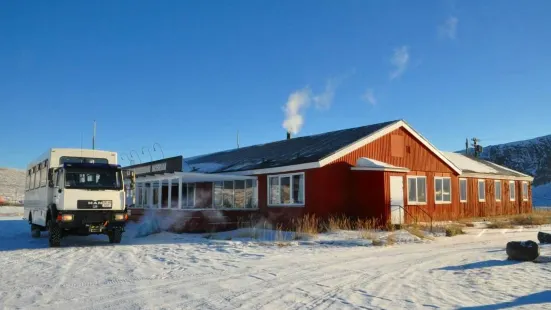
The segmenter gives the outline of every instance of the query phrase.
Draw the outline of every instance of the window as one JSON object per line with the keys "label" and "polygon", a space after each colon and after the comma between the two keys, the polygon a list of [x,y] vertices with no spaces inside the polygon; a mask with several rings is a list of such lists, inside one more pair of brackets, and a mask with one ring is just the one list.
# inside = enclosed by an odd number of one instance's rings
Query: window
{"label": "window", "polygon": [[451,179],[448,177],[435,177],[435,203],[441,203],[439,204],[447,203],[451,203]]}
{"label": "window", "polygon": [[486,194],[485,185],[485,180],[478,180],[478,198],[479,202],[484,202],[485,200],[485,192]]}
{"label": "window", "polygon": [[515,187],[515,183],[514,181],[510,181],[509,184],[509,197],[510,201],[515,201],[516,199]]}
{"label": "window", "polygon": [[279,186],[279,177],[275,176],[276,177],[269,177],[269,203],[270,205],[274,205],[279,204],[280,199],[279,196],[279,191],[280,193]]}
{"label": "window", "polygon": [[234,181],[234,204],[235,208],[244,208],[245,206],[245,181],[243,180],[238,180]]}
{"label": "window", "polygon": [[[65,175],[65,187],[68,188],[93,189],[118,190],[122,190],[122,176],[120,172],[114,169],[95,169],[67,168]],[[154,203],[158,202],[154,199]]]}
{"label": "window", "polygon": [[59,165],[62,166],[66,163],[97,163],[108,164],[108,160],[104,158],[96,158],[78,157],[74,157],[62,156],[59,161]]}
{"label": "window", "polygon": [[193,208],[195,205],[195,187],[196,187],[195,183],[182,183],[181,207],[181,208],[185,209],[186,208]]}
{"label": "window", "polygon": [[286,205],[284,206],[294,205],[303,206],[305,201],[304,196],[304,189],[305,185],[303,172],[297,174],[293,174],[274,176],[269,176],[268,181],[268,204],[276,206],[279,205]]}
{"label": "window", "polygon": [[26,189],[29,190],[32,188],[31,183],[31,172],[30,168],[27,172],[26,183]]}
{"label": "window", "polygon": [[43,162],[45,163],[41,164],[40,185],[40,187],[44,187],[47,185],[47,181],[48,171],[47,162]]}
{"label": "window", "polygon": [[460,202],[467,202],[467,185],[468,187],[467,179],[461,179],[459,180],[460,186]]}
{"label": "window", "polygon": [[38,174],[39,176],[39,172],[38,167],[34,167],[33,170],[33,180],[32,187],[33,189],[38,188],[39,181]]}
{"label": "window", "polygon": [[223,207],[226,208],[233,208],[234,206],[234,182],[232,181],[224,181],[223,184]]}
{"label": "window", "polygon": [[529,192],[528,183],[529,182],[523,182],[522,185],[522,195],[523,201],[528,201],[529,195],[528,190]]}
{"label": "window", "polygon": [[213,191],[214,197],[213,202],[215,207],[221,207],[222,205],[222,196],[223,182],[214,182],[213,185],[214,190]]}
{"label": "window", "polygon": [[502,196],[501,181],[497,180],[495,180],[495,199],[497,202],[501,201]]}
{"label": "window", "polygon": [[426,204],[426,176],[418,176],[412,177],[408,176],[408,204]]}
{"label": "window", "polygon": [[223,181],[213,182],[213,204],[215,208],[234,209],[232,208],[240,209],[247,208],[251,209],[257,207],[257,202],[256,181],[251,179],[247,180]]}

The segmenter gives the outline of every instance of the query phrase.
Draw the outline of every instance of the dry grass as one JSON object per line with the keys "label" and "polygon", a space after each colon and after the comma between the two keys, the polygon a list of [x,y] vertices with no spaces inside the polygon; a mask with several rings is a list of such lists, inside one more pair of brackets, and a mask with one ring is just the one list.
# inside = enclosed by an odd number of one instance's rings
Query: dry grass
{"label": "dry grass", "polygon": [[295,229],[296,234],[294,239],[299,239],[304,236],[314,236],[320,233],[320,222],[318,218],[314,215],[307,214],[300,218],[293,221],[293,225]]}
{"label": "dry grass", "polygon": [[392,234],[388,235],[387,239],[387,243],[385,244],[389,245],[393,245],[395,244],[397,240],[396,241],[396,236],[393,232]]}
{"label": "dry grass", "polygon": [[332,231],[332,232],[340,230],[352,230],[353,228],[352,222],[349,217],[343,216],[331,216],[327,221],[324,226],[327,231]]}
{"label": "dry grass", "polygon": [[541,225],[550,224],[551,222],[551,217],[549,214],[545,213],[538,213],[540,212],[528,215],[520,215],[512,218],[511,221],[514,225],[531,226],[537,226]]}
{"label": "dry grass", "polygon": [[357,219],[355,223],[355,228],[360,234],[360,238],[369,240],[373,240],[375,236],[373,230],[376,226],[376,223],[374,219]]}
{"label": "dry grass", "polygon": [[413,226],[405,227],[405,230],[409,232],[409,233],[418,237],[422,239],[425,239],[434,240],[434,238],[432,236],[426,235],[424,231],[422,230],[417,226],[415,225],[411,225]]}
{"label": "dry grass", "polygon": [[448,225],[447,227],[446,225],[445,232],[447,237],[451,237],[457,235],[465,234],[466,233],[462,230],[462,226],[458,225]]}
{"label": "dry grass", "polygon": [[465,223],[466,227],[474,227],[476,226],[472,223],[466,223],[466,225]]}
{"label": "dry grass", "polygon": [[378,239],[374,240],[372,242],[373,247],[374,246],[383,246],[384,244],[384,242],[382,240]]}
{"label": "dry grass", "polygon": [[503,229],[514,228],[514,225],[507,221],[495,221],[491,223],[489,223],[485,226],[490,229]]}

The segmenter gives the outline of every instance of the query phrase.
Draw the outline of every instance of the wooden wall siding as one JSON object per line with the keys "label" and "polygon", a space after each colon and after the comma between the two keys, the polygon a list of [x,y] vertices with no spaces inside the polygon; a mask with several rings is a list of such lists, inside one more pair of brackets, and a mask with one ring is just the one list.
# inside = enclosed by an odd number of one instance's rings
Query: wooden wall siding
{"label": "wooden wall siding", "polygon": [[[385,181],[384,172],[380,171],[351,171],[352,177],[350,191],[354,192],[354,197],[349,209],[348,214],[352,216],[357,216],[363,218],[381,218],[381,222],[386,222],[389,212],[384,210],[386,205],[385,200]],[[385,211],[387,215],[385,217]]]}
{"label": "wooden wall siding", "polygon": [[[406,131],[402,127],[336,160],[332,163],[345,162],[354,166],[358,158],[362,157],[366,157],[385,162],[396,166],[408,168],[413,171],[425,171],[449,173],[455,173],[451,168],[436,156],[428,149]],[[396,156],[392,156],[391,150],[392,140],[394,135],[404,136],[404,153],[402,157]]]}

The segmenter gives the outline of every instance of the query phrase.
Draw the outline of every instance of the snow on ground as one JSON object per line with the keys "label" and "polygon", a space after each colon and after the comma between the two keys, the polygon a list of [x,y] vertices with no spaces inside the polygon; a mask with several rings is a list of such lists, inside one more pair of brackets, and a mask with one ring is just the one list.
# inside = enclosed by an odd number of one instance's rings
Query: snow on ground
{"label": "snow on ground", "polygon": [[[383,247],[359,246],[349,243],[289,243],[289,246],[239,239],[243,232],[231,232],[216,234],[218,238],[205,239],[203,234],[183,234],[161,233],[141,238],[133,238],[136,228],[133,224],[120,245],[110,245],[104,236],[70,237],[63,240],[61,248],[48,248],[46,233],[39,239],[30,238],[28,225],[18,217],[3,217],[0,225],[0,308],[11,309],[305,309],[499,309],[507,308],[534,309],[551,308],[551,262],[551,247],[542,247],[542,263],[520,263],[505,260],[504,245],[511,240],[536,240],[537,229],[497,230],[469,229],[468,234],[451,238],[439,237],[434,242],[414,243]],[[342,234],[318,238],[336,240]],[[233,234],[232,240],[220,240],[224,235]]]}

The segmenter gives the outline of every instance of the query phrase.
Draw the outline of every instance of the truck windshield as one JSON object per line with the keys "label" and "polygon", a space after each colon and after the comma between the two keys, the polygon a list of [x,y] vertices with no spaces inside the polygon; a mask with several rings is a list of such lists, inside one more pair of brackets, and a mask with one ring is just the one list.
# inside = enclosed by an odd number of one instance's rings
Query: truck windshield
{"label": "truck windshield", "polygon": [[65,175],[65,188],[95,189],[122,190],[122,185],[121,174],[120,170],[110,169],[67,169]]}

